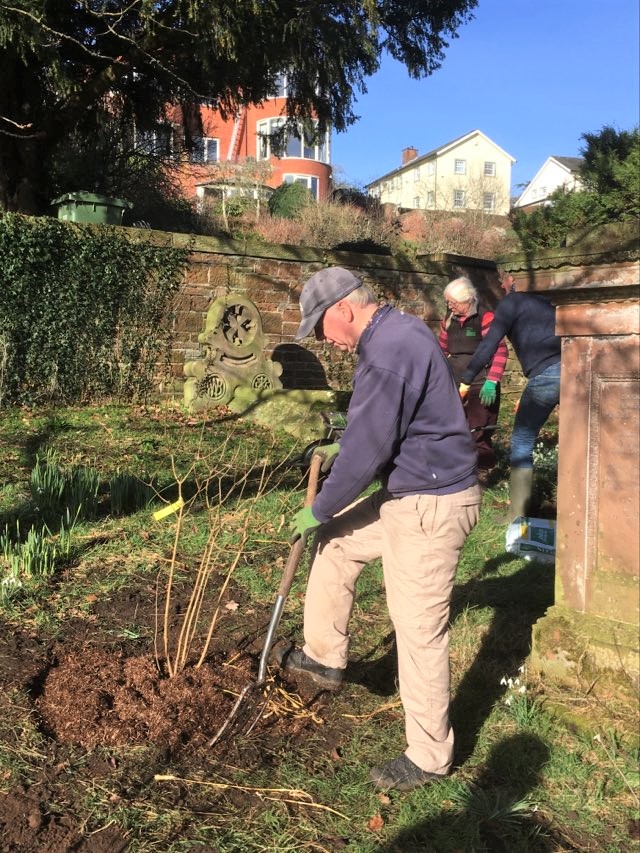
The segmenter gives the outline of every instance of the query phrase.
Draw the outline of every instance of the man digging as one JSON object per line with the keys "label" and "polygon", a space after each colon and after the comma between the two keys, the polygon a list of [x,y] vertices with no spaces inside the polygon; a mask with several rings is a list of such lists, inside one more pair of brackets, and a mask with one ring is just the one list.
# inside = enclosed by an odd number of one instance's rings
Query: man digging
{"label": "man digging", "polygon": [[[349,639],[348,626],[354,602],[356,580],[367,562],[382,557],[388,607],[396,633],[400,694],[404,710],[407,747],[402,755],[372,769],[370,776],[377,788],[406,791],[447,776],[453,761],[454,738],[449,719],[449,647],[448,624],[451,593],[460,552],[479,515],[481,491],[476,478],[476,454],[454,378],[434,335],[421,320],[386,305],[379,306],[373,293],[348,270],[334,266],[314,274],[303,287],[300,299],[301,322],[295,338],[300,341],[314,331],[317,339],[358,355],[346,428],[339,444],[323,448],[331,465],[329,475],[312,505],[297,512],[291,527],[295,539],[317,529],[315,554],[310,571],[304,609],[304,647],[287,652],[281,661],[287,671],[306,675],[325,688],[336,689],[341,685],[347,663]],[[357,502],[357,497],[378,477],[381,489]]]}

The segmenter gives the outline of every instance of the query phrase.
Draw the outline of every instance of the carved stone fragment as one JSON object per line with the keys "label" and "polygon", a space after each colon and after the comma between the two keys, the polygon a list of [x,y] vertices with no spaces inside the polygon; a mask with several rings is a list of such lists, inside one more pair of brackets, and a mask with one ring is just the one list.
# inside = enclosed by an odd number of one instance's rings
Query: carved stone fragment
{"label": "carved stone fragment", "polygon": [[247,387],[257,391],[269,391],[283,388],[279,378],[282,372],[282,366],[264,355],[267,339],[263,332],[260,314],[255,304],[245,296],[233,293],[215,300],[208,311],[204,331],[197,337],[203,348],[203,357],[185,364],[184,402],[193,411],[225,405],[231,401],[238,387]]}

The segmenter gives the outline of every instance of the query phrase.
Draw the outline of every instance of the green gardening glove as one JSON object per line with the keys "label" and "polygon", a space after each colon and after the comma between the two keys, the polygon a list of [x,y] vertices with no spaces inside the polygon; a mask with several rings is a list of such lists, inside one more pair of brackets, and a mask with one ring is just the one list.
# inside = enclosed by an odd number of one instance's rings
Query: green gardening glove
{"label": "green gardening glove", "polygon": [[320,522],[315,517],[310,506],[306,506],[296,513],[289,527],[291,534],[289,541],[293,545],[300,537],[305,541],[311,531],[320,526]]}
{"label": "green gardening glove", "polygon": [[486,379],[479,393],[479,398],[482,405],[487,407],[492,405],[495,401],[497,392],[496,387],[497,383]]}
{"label": "green gardening glove", "polygon": [[320,469],[322,473],[328,473],[340,451],[340,446],[338,442],[320,446],[315,451],[316,454],[322,456],[324,460]]}

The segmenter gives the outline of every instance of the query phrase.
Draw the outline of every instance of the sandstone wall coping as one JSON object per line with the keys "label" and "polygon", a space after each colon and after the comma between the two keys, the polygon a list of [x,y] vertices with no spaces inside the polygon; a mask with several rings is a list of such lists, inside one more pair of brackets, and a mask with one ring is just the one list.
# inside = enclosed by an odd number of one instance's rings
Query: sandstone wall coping
{"label": "sandstone wall coping", "polygon": [[514,275],[521,285],[528,281],[527,291],[553,291],[553,302],[557,304],[564,301],[604,301],[637,298],[640,287],[640,230],[637,222],[629,221],[600,227],[578,235],[572,243],[564,247],[537,251],[533,254],[521,253],[507,255],[498,259],[498,266]]}

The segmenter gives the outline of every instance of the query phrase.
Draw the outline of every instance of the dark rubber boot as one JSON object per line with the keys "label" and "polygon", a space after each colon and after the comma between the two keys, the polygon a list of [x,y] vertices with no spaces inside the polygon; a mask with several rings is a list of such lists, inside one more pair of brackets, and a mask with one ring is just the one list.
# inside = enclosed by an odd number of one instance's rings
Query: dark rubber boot
{"label": "dark rubber boot", "polygon": [[516,468],[511,471],[509,488],[510,496],[511,517],[514,519],[518,517],[526,517],[529,512],[532,494],[533,476],[533,468]]}

